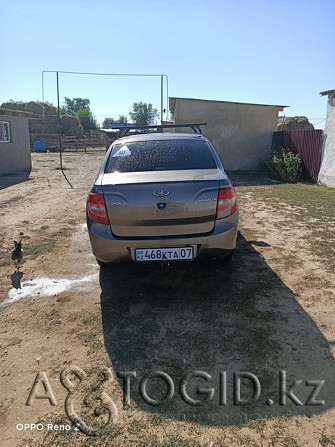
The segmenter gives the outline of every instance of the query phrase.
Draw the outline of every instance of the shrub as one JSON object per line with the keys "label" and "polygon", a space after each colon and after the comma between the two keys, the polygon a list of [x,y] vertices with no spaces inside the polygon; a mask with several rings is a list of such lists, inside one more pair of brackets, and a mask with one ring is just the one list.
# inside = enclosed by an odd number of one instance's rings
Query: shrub
{"label": "shrub", "polygon": [[301,180],[302,174],[302,165],[300,153],[294,154],[290,149],[280,148],[280,150],[273,151],[271,158],[268,163],[267,167],[270,174],[273,177],[289,183],[296,183]]}

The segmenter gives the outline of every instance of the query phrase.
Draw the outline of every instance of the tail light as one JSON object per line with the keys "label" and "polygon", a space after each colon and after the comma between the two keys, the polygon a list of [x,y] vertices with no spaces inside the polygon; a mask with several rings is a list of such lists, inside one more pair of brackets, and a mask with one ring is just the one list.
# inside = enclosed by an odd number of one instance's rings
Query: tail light
{"label": "tail light", "polygon": [[217,208],[216,219],[219,219],[230,216],[232,214],[236,211],[236,197],[235,192],[233,187],[228,187],[219,190],[218,197]]}
{"label": "tail light", "polygon": [[89,218],[94,221],[100,223],[104,224],[109,225],[109,222],[105,202],[104,197],[102,193],[98,193],[90,192],[88,197],[87,206],[87,213]]}

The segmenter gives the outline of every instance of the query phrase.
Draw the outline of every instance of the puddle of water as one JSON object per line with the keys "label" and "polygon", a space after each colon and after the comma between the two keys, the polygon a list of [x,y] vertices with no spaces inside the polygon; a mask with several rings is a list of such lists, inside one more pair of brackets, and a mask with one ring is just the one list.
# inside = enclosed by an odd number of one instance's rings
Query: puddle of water
{"label": "puddle of water", "polygon": [[27,298],[51,296],[57,295],[73,287],[93,281],[98,277],[98,273],[95,273],[82,278],[73,280],[64,278],[55,279],[49,278],[39,278],[21,283],[20,289],[13,288],[9,291],[7,299],[0,304],[1,307],[7,306],[23,298]]}

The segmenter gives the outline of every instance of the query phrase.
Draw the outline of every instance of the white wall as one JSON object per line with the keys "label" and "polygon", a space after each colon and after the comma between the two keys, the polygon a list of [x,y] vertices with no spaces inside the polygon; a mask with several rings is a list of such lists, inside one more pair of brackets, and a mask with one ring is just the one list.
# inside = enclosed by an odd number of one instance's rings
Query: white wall
{"label": "white wall", "polygon": [[326,124],[325,125],[323,141],[322,154],[321,164],[318,181],[322,184],[328,186],[335,187],[335,97],[330,96],[328,100]]}

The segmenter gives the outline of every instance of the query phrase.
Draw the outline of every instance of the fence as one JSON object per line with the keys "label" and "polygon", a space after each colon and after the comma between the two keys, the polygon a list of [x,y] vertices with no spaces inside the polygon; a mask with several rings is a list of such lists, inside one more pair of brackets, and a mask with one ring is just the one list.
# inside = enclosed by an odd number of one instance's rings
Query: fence
{"label": "fence", "polygon": [[306,181],[316,183],[318,178],[320,167],[322,148],[323,130],[296,130],[294,131],[275,131],[273,135],[273,140],[272,145],[273,149],[278,149],[281,147],[292,150],[295,153],[300,153],[302,162],[302,167],[303,179]]}
{"label": "fence", "polygon": [[[75,151],[82,150],[86,152],[86,147],[106,147],[106,138],[104,134],[102,139],[98,138],[94,135],[90,134],[85,138],[77,138],[73,136],[61,136],[62,143],[62,147],[63,151]],[[34,142],[40,141],[46,144],[46,149],[51,152],[59,152],[59,134],[30,134],[31,147],[34,147]]]}

